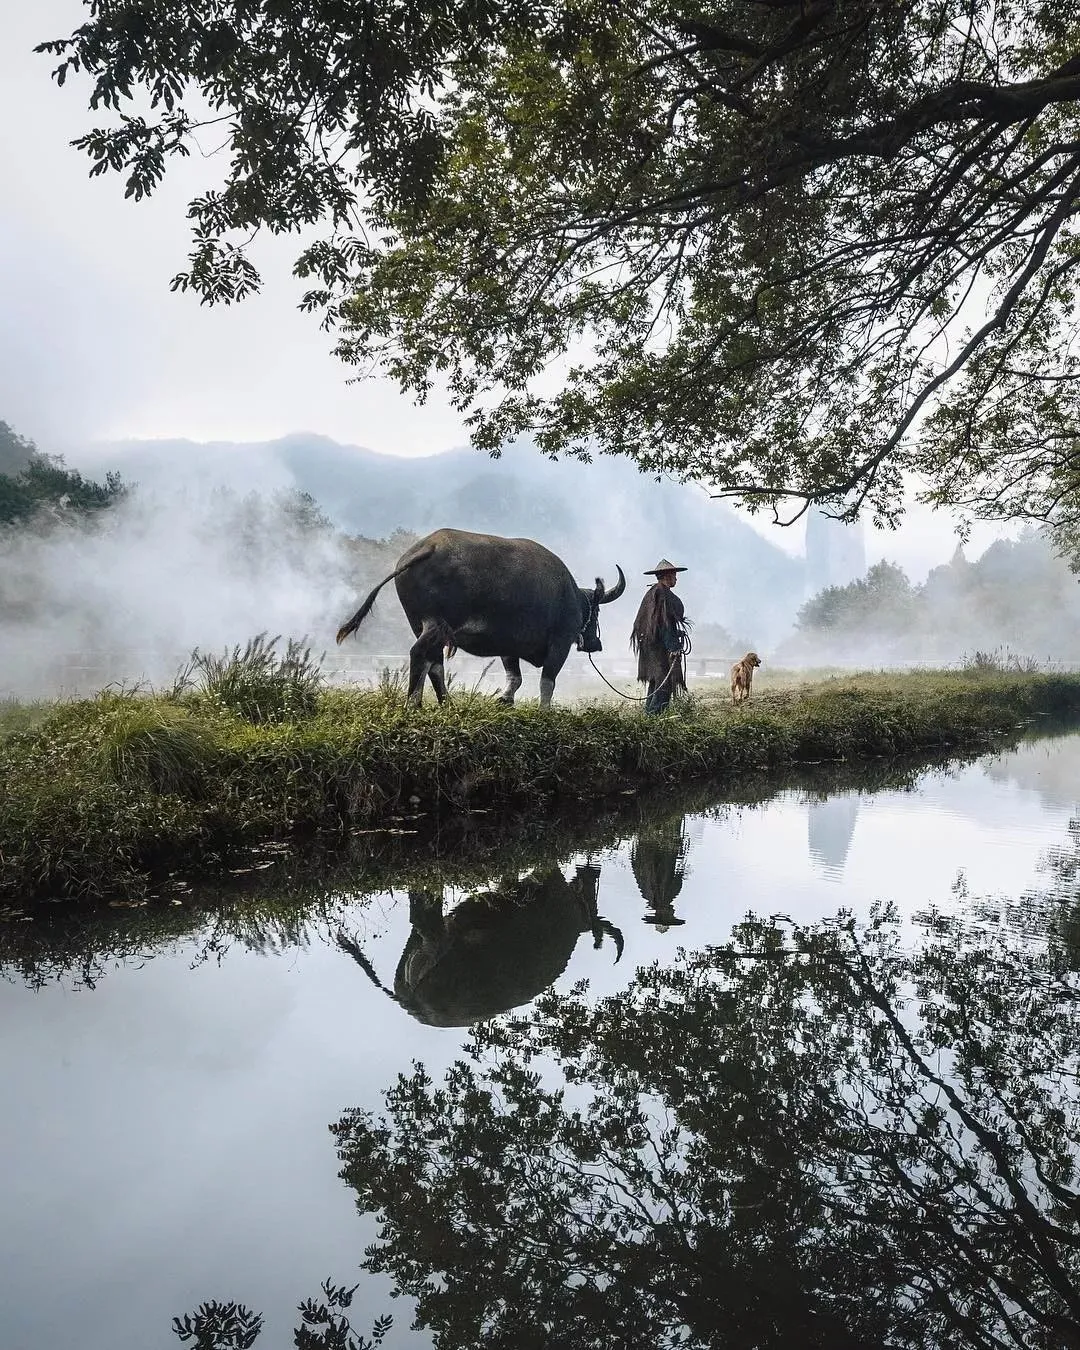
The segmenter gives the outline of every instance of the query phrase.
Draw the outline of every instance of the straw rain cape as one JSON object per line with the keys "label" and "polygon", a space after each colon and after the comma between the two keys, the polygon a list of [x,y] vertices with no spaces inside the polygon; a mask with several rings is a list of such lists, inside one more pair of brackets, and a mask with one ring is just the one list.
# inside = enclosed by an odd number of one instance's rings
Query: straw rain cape
{"label": "straw rain cape", "polygon": [[[645,592],[634,622],[630,639],[631,650],[638,655],[638,681],[664,681],[671,669],[670,683],[673,692],[686,689],[682,652],[690,625],[684,614],[683,601],[670,589],[657,582]],[[673,655],[676,659],[675,667],[671,670]]]}

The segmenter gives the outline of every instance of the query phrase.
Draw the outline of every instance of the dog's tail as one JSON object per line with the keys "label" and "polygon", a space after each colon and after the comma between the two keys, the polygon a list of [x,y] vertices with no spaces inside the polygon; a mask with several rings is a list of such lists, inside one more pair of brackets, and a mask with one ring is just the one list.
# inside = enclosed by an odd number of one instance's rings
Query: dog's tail
{"label": "dog's tail", "polygon": [[355,614],[337,630],[336,640],[338,644],[355,632],[366,617],[370,614],[378,594],[384,586],[429,557],[435,550],[435,544],[429,544],[426,549],[409,560],[385,578],[371,591]]}

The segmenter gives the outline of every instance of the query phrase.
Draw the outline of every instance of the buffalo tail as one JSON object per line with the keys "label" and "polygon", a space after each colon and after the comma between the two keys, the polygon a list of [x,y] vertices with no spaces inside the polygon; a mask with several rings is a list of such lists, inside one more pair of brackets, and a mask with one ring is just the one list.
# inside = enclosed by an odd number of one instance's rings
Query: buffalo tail
{"label": "buffalo tail", "polygon": [[344,624],[339,629],[336,636],[336,643],[340,644],[344,639],[354,633],[373,608],[376,598],[383,587],[414,566],[429,557],[434,550],[433,544],[426,551],[416,556],[387,576],[371,591],[355,614]]}

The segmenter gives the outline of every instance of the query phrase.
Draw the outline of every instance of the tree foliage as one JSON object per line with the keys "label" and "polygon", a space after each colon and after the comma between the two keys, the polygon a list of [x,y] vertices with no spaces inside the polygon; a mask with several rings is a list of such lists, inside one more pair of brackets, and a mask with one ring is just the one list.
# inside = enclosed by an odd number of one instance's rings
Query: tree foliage
{"label": "tree foliage", "polygon": [[346,1179],[381,1226],[365,1264],[417,1299],[417,1319],[441,1347],[855,1347],[1060,1347],[1080,1344],[1080,1232],[1077,992],[1055,961],[999,929],[991,935],[940,914],[927,917],[929,939],[906,951],[881,913],[866,931],[844,920],[807,926],[747,919],[727,944],[644,969],[623,993],[599,1000],[546,995],[530,1015],[475,1028],[468,1054],[436,1085],[419,1064],[387,1093],[387,1118],[352,1111],[335,1126]]}
{"label": "tree foliage", "polygon": [[[322,1298],[304,1300],[297,1309],[301,1319],[293,1334],[292,1343],[299,1350],[379,1350],[393,1324],[393,1317],[384,1313],[375,1319],[370,1338],[357,1333],[350,1323],[348,1313],[357,1287],[336,1286],[328,1279],[322,1286]],[[178,1340],[191,1346],[191,1350],[251,1350],[265,1329],[263,1316],[234,1301],[208,1300],[193,1312],[173,1319],[172,1330]]]}
{"label": "tree foliage", "polygon": [[[113,116],[78,140],[96,174],[118,170],[136,200],[157,188],[171,156],[225,142],[228,169],[191,203],[194,239],[188,266],[172,283],[212,301],[240,299],[260,284],[247,246],[256,232],[326,226],[298,257],[295,272],[311,284],[303,304],[340,328],[339,353],[366,369],[376,363],[419,397],[444,378],[480,446],[493,450],[526,432],[548,453],[625,452],[645,468],[701,481],[756,506],[809,503],[895,520],[905,473],[916,473],[929,500],[992,516],[1074,517],[1079,505],[1080,368],[1074,342],[1080,172],[1080,16],[1053,0],[513,0],[406,0],[208,0],[198,7],[165,0],[155,6],[96,3],[76,33],[41,46],[57,60],[56,80],[84,72],[93,83],[91,106]],[[572,369],[555,392],[539,377],[568,352]]]}
{"label": "tree foliage", "polygon": [[83,478],[79,472],[65,468],[62,457],[42,453],[32,441],[19,435],[6,423],[0,420],[0,525],[23,523],[47,513],[54,517],[69,513],[74,517],[109,506],[124,496],[127,491],[118,473],[108,473],[104,484]]}
{"label": "tree foliage", "polygon": [[859,578],[846,585],[827,587],[800,607],[795,624],[800,630],[822,634],[851,630],[869,632],[902,631],[908,627],[914,616],[917,593],[903,569],[884,560],[871,566],[864,578]]}

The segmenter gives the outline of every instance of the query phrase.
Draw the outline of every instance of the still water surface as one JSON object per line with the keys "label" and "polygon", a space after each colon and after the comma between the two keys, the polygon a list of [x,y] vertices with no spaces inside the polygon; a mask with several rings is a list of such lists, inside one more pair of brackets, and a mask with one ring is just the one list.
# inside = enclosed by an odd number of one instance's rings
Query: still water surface
{"label": "still water surface", "polygon": [[[193,918],[188,937],[144,940],[126,957],[111,957],[106,914],[92,972],[58,961],[44,922],[0,924],[0,1345],[6,1350],[141,1350],[178,1344],[171,1321],[209,1300],[238,1301],[265,1319],[258,1347],[292,1345],[298,1305],[330,1281],[358,1288],[348,1314],[357,1333],[392,1312],[386,1347],[501,1345],[1080,1345],[1080,1258],[1073,985],[1080,735],[1037,739],[967,766],[927,770],[911,791],[845,792],[819,799],[788,791],[762,805],[665,818],[619,847],[573,858],[483,905],[448,891],[444,912],[465,902],[459,929],[439,929],[437,896],[391,892],[354,898],[297,931]],[[429,1024],[473,1017],[486,1003],[525,1002],[510,1029],[480,1034],[479,1067],[435,1093],[472,1038],[467,1027]],[[408,1010],[388,995],[409,940],[414,983],[436,947],[444,957]],[[390,1136],[375,1135],[355,1108],[386,1114],[385,1094],[417,1061],[427,1074],[396,1098]],[[895,908],[879,942],[865,927],[882,903]],[[382,1269],[362,1268],[384,1221]],[[415,1300],[394,1290],[421,1292],[427,1329],[411,1329]],[[201,1345],[247,1344],[217,1328]],[[834,922],[842,910],[858,920],[854,937]],[[736,955],[692,957],[734,940]]]}

